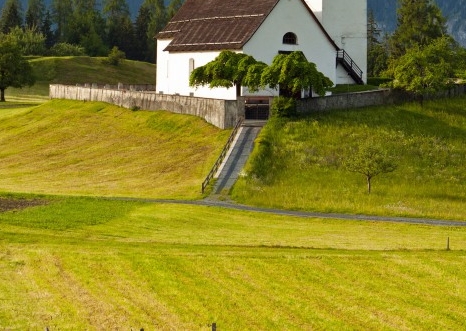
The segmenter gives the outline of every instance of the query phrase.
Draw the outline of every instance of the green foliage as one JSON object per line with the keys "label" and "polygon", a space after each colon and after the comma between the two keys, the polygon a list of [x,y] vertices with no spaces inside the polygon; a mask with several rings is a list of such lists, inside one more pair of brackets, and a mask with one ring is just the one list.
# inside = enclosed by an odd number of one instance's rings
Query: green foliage
{"label": "green foliage", "polygon": [[18,0],[7,0],[3,7],[1,12],[0,23],[0,30],[3,34],[7,34],[13,29],[17,27],[22,28],[23,25],[22,10],[21,2]]}
{"label": "green foliage", "polygon": [[52,56],[81,56],[85,55],[85,51],[83,47],[78,45],[75,45],[67,43],[57,43],[49,50],[49,54]]}
{"label": "green foliage", "polygon": [[25,16],[26,27],[30,29],[37,29],[41,31],[44,23],[46,12],[46,8],[44,0],[29,0]]}
{"label": "green foliage", "polygon": [[395,32],[390,39],[390,49],[391,57],[398,58],[403,55],[411,48],[417,45],[421,47],[427,46],[433,41],[446,35],[446,21],[437,5],[432,0],[400,0],[400,5],[398,11],[398,26]]}
{"label": "green foliage", "polygon": [[438,92],[447,88],[453,83],[453,79],[455,75],[455,66],[459,63],[456,50],[450,37],[443,37],[435,40],[424,47],[418,45],[407,50],[406,54],[396,59],[392,59],[388,71],[389,76],[393,77],[392,87],[401,89],[414,94],[422,98],[424,95]]}
{"label": "green foliage", "polygon": [[249,66],[256,63],[254,58],[245,54],[228,51],[222,51],[215,59],[203,66],[194,69],[190,76],[190,86],[202,86],[209,85],[210,88],[221,87],[230,88],[234,86],[236,87],[238,97],[240,94],[240,88],[244,79],[248,72]]}
{"label": "green foliage", "polygon": [[19,27],[11,28],[9,33],[5,35],[0,35],[0,37],[6,39],[10,40],[18,45],[21,51],[24,56],[31,56],[29,55],[41,56],[45,55],[46,51],[45,40],[45,36],[34,27],[30,28],[23,29]]}
{"label": "green foliage", "polygon": [[272,116],[283,117],[291,117],[296,115],[297,113],[296,104],[296,100],[293,98],[280,96],[274,98],[270,109]]}
{"label": "green foliage", "polygon": [[115,65],[113,66],[118,66],[122,60],[124,60],[126,57],[124,52],[119,50],[117,46],[113,47],[107,58],[103,62],[106,64]]}
{"label": "green foliage", "polygon": [[345,169],[351,172],[360,173],[366,177],[368,193],[371,193],[371,183],[372,178],[381,174],[393,172],[397,166],[393,160],[393,157],[389,156],[387,152],[383,150],[381,146],[377,146],[374,142],[369,140],[360,146],[356,151],[352,152],[348,158],[344,160],[343,165]]}
{"label": "green foliage", "polygon": [[31,67],[28,61],[22,56],[20,48],[16,43],[6,39],[0,40],[0,93],[1,91],[0,102],[5,102],[4,91],[9,87],[14,87],[19,88],[25,86],[30,86],[34,84],[35,80]]}
{"label": "green foliage", "polygon": [[296,51],[289,54],[280,54],[275,57],[271,65],[264,69],[261,79],[261,85],[284,90],[285,96],[289,96],[300,95],[302,90],[308,89],[312,88],[314,92],[320,95],[325,95],[326,90],[333,85],[333,82],[318,71],[316,66],[313,62],[308,62],[304,55],[301,51]]}
{"label": "green foliage", "polygon": [[280,54],[275,57],[272,64],[268,66],[264,63],[256,60],[251,56],[245,54],[228,51],[222,51],[215,59],[204,66],[199,67],[193,70],[190,77],[190,86],[202,86],[209,85],[210,88],[221,87],[229,88],[236,85],[238,97],[240,94],[240,87],[244,86],[253,92],[267,86],[274,88],[280,87],[287,96],[296,95],[300,94],[302,90],[311,88],[320,95],[324,95],[326,90],[334,84],[317,69],[315,64],[307,61],[302,52],[294,52],[288,55]]}

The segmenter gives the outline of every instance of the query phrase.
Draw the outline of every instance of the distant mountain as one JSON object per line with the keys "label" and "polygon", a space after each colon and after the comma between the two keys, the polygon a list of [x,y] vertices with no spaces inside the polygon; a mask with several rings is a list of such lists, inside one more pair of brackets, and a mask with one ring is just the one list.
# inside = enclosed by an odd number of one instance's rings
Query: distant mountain
{"label": "distant mountain", "polygon": [[[442,11],[443,15],[447,18],[447,24],[448,32],[462,45],[466,47],[466,0],[434,0]],[[368,8],[373,11],[375,18],[381,29],[385,32],[391,33],[396,29],[397,21],[397,8],[398,0],[368,0]]]}

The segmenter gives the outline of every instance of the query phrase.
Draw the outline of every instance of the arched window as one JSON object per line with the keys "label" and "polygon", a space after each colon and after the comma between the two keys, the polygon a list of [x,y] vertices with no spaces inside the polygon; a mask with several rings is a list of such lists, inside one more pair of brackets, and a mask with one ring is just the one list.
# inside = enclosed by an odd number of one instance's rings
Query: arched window
{"label": "arched window", "polygon": [[294,33],[290,32],[287,32],[283,37],[283,43],[286,44],[297,44],[297,37]]}

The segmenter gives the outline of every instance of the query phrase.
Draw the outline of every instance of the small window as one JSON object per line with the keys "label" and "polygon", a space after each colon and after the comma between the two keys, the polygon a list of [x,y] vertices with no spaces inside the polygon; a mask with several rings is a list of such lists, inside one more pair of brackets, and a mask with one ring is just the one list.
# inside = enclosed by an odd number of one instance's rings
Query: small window
{"label": "small window", "polygon": [[195,59],[191,58],[189,60],[189,74],[191,74],[194,69],[195,63],[194,64],[194,60]]}
{"label": "small window", "polygon": [[297,44],[297,37],[294,33],[290,32],[287,32],[283,37],[283,43],[286,44]]}

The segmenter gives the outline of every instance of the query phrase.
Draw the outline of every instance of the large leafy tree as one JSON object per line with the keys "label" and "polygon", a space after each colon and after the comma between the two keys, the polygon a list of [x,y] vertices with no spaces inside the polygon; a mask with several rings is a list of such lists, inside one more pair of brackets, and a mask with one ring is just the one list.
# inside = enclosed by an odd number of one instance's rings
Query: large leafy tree
{"label": "large leafy tree", "polygon": [[417,45],[407,50],[405,54],[399,58],[391,62],[389,68],[391,75],[394,79],[392,84],[394,88],[399,88],[417,95],[422,103],[424,95],[438,92],[447,88],[451,85],[456,74],[457,66],[461,63],[458,48],[450,37],[443,37],[432,41],[431,43],[423,47]]}
{"label": "large leafy tree", "polygon": [[11,29],[18,27],[22,27],[23,23],[22,8],[20,0],[8,0],[3,7],[2,12],[0,18],[0,27],[1,31],[5,34],[9,33]]}
{"label": "large leafy tree", "polygon": [[20,48],[16,43],[6,38],[1,38],[0,41],[0,102],[5,102],[5,90],[10,87],[20,88],[24,86],[29,86],[33,85],[35,80],[33,74],[32,69],[28,61],[22,57]]}
{"label": "large leafy tree", "polygon": [[241,86],[247,86],[256,91],[260,85],[260,76],[262,72],[261,68],[265,68],[265,64],[257,61],[251,56],[242,53],[238,53],[226,50],[221,52],[214,60],[204,65],[193,70],[190,77],[190,86],[200,86],[209,85],[210,88],[221,87],[230,88],[235,86],[237,96],[241,96]]}
{"label": "large leafy tree", "polygon": [[296,51],[289,54],[278,54],[273,60],[271,65],[264,69],[261,79],[261,86],[268,86],[272,88],[280,88],[281,92],[280,94],[286,97],[292,97],[299,98],[302,90],[311,89],[320,96],[325,95],[326,90],[333,86],[333,82],[327,77],[319,71],[314,63],[308,61],[302,51]]}
{"label": "large leafy tree", "polygon": [[407,50],[416,45],[424,46],[429,44],[436,39],[446,35],[446,20],[443,16],[439,7],[431,0],[399,0],[398,19],[397,28],[390,39],[390,52],[392,57],[397,58],[405,54]]}

